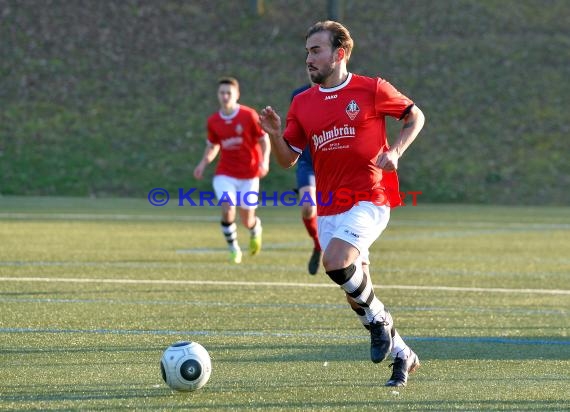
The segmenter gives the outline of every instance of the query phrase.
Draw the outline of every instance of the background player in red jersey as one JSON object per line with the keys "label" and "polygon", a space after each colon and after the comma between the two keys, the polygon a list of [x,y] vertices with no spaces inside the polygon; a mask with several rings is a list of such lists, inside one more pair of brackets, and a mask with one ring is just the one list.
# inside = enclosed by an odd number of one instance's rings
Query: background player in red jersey
{"label": "background player in red jersey", "polygon": [[[377,364],[391,354],[394,359],[392,377],[386,382],[386,386],[405,386],[410,373],[420,366],[418,357],[405,343],[394,327],[392,317],[375,294],[369,272],[368,249],[387,226],[391,208],[401,204],[397,174],[398,160],[423,128],[424,115],[414,103],[383,79],[361,76],[348,72],[347,65],[353,46],[353,41],[347,29],[338,22],[327,21],[317,23],[309,28],[306,37],[306,65],[312,81],[318,85],[297,96],[293,101],[288,114],[285,131],[281,132],[281,119],[271,107],[267,106],[261,113],[261,124],[270,137],[277,160],[282,167],[290,167],[294,165],[303,149],[309,143],[316,177],[319,240],[324,251],[323,264],[329,277],[343,289],[353,309],[362,316],[363,324],[371,331],[371,360]],[[391,116],[403,121],[402,132],[391,147],[387,144],[385,116]]]}
{"label": "background player in red jersey", "polygon": [[239,206],[241,223],[250,230],[250,253],[255,256],[262,248],[262,229],[261,222],[255,211],[258,203],[259,179],[268,173],[269,167],[270,143],[266,133],[261,129],[257,112],[252,108],[238,104],[239,94],[239,83],[234,77],[224,77],[219,80],[217,94],[221,109],[209,117],[207,123],[207,144],[203,157],[194,170],[194,178],[201,179],[207,165],[213,161],[219,152],[221,153],[213,181],[214,190],[222,208],[221,228],[229,247],[231,262],[240,263],[242,259],[242,253],[237,240],[236,207]]}

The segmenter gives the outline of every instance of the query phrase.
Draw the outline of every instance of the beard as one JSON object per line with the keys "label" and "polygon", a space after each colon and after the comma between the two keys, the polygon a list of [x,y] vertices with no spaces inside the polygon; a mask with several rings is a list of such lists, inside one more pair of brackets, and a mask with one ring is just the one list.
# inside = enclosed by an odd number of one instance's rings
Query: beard
{"label": "beard", "polygon": [[321,84],[333,73],[334,69],[332,62],[331,63],[331,64],[324,68],[320,70],[314,71],[309,72],[310,77],[312,82],[315,84]]}

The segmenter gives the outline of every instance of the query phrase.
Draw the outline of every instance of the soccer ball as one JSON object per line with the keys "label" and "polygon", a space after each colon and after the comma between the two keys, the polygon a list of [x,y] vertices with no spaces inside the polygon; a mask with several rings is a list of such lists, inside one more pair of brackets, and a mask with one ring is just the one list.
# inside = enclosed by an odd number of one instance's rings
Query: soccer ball
{"label": "soccer ball", "polygon": [[161,359],[160,365],[162,377],[166,384],[171,388],[178,391],[193,391],[201,388],[208,382],[211,372],[211,360],[208,352],[203,346],[196,342],[180,341],[168,347],[164,352]]}

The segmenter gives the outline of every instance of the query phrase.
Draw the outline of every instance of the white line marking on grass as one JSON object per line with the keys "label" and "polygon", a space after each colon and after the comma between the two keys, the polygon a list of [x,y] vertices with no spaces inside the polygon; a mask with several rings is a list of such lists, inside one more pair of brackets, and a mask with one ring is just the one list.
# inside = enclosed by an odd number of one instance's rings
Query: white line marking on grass
{"label": "white line marking on grass", "polygon": [[429,227],[438,226],[452,226],[476,228],[482,228],[480,229],[501,227],[504,231],[505,229],[520,230],[566,230],[570,229],[570,223],[532,223],[485,221],[473,221],[451,220],[407,220],[395,218],[390,224],[390,227],[395,226],[410,226],[414,227],[421,226]]}
{"label": "white line marking on grass", "polygon": [[227,251],[227,248],[221,249],[223,248],[194,248],[192,249],[182,249],[176,250],[177,255],[178,254],[197,254],[222,253],[223,251]]}
{"label": "white line marking on grass", "polygon": [[[33,282],[64,283],[90,283],[113,284],[152,284],[175,285],[202,285],[225,286],[255,286],[311,288],[338,288],[338,285],[331,283],[270,282],[236,281],[187,280],[159,279],[125,279],[103,278],[99,279],[91,278],[59,278],[37,277],[0,277],[0,281],[9,282]],[[503,293],[542,294],[557,295],[570,295],[570,290],[554,289],[523,289],[501,288],[456,287],[444,286],[397,285],[396,285],[374,285],[375,288],[382,289],[418,290],[435,291],[466,292]]]}
{"label": "white line marking on grass", "polygon": [[421,233],[416,233],[396,235],[388,234],[384,235],[384,239],[393,240],[410,240],[433,239],[460,238],[494,235],[509,234],[509,235],[520,232],[541,231],[564,230],[566,229],[537,229],[533,228],[515,229],[510,229],[506,228],[504,229],[472,230],[454,231],[433,231]]}
{"label": "white line marking on grass", "polygon": [[397,289],[420,290],[443,291],[475,292],[494,293],[515,293],[538,294],[566,295],[570,295],[570,290],[556,289],[524,289],[502,288],[488,288],[466,287],[429,286],[399,285],[375,285],[374,287],[382,289]]}
{"label": "white line marking on grass", "polygon": [[[309,245],[309,242],[287,242],[285,243],[274,243],[262,246],[264,250],[275,250],[295,248],[300,248]],[[191,249],[180,249],[176,250],[176,254],[198,254],[205,253],[203,254],[212,253],[223,253],[227,252],[228,248],[193,248]]]}
{"label": "white line marking on grass", "polygon": [[127,221],[194,221],[203,222],[201,221],[216,222],[220,220],[219,216],[195,215],[162,215],[156,214],[152,215],[136,214],[107,214],[103,213],[99,214],[77,213],[22,213],[0,212],[0,219],[34,220],[38,219],[55,220],[104,220]]}
{"label": "white line marking on grass", "polygon": [[129,284],[154,284],[177,285],[208,285],[231,286],[271,286],[294,287],[339,287],[331,283],[323,284],[292,283],[286,282],[261,282],[239,281],[220,281],[198,280],[183,280],[161,279],[121,279],[103,278],[99,279],[91,278],[57,278],[35,277],[0,277],[0,281],[28,282],[69,283],[76,283]]}

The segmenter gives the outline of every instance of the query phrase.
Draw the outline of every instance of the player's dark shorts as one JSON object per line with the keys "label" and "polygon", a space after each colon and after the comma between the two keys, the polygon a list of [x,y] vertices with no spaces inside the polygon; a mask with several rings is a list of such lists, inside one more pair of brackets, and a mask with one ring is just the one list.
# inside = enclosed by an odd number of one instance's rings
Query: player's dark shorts
{"label": "player's dark shorts", "polygon": [[297,187],[298,189],[305,186],[315,186],[315,175],[313,169],[312,159],[310,155],[310,151],[306,148],[298,159],[296,171]]}

